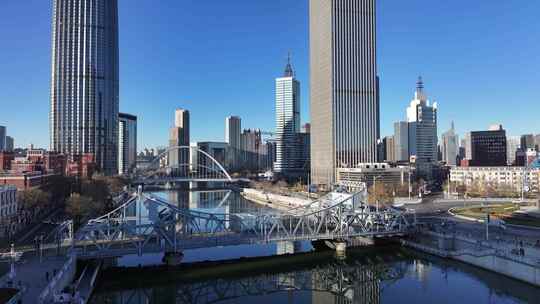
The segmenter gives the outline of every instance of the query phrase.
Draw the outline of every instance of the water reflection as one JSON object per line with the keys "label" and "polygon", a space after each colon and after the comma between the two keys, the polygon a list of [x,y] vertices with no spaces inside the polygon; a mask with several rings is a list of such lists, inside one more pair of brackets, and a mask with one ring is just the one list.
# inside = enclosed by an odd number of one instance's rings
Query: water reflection
{"label": "water reflection", "polygon": [[142,303],[289,303],[333,303],[337,304],[360,303],[370,304],[381,303],[456,303],[464,304],[491,303],[532,303],[540,297],[538,289],[529,285],[461,264],[403,252],[396,249],[396,252],[384,253],[351,253],[346,260],[340,261],[327,256],[321,261],[320,253],[307,253],[300,260],[273,262],[259,270],[252,269],[240,273],[228,274],[220,270],[210,277],[202,268],[202,277],[189,273],[183,274],[171,284],[171,280],[163,280],[156,272],[156,276],[141,276],[135,284],[132,277],[127,284],[109,281],[105,278],[100,284],[91,303],[137,304]]}

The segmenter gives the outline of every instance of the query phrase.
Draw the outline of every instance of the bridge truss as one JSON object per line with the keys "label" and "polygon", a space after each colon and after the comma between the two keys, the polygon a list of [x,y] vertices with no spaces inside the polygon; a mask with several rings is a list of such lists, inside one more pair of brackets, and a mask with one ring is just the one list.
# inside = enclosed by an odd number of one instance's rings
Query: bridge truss
{"label": "bridge truss", "polygon": [[87,225],[81,228],[76,237],[75,246],[81,249],[80,256],[99,257],[115,256],[132,253],[141,254],[148,252],[176,252],[186,249],[243,244],[306,240],[337,240],[346,241],[360,237],[370,238],[395,236],[407,233],[414,223],[412,215],[389,208],[378,210],[362,202],[362,193],[332,193],[305,206],[283,211],[248,213],[214,213],[180,208],[159,197],[139,191],[131,196],[125,203],[109,213],[89,221]]}

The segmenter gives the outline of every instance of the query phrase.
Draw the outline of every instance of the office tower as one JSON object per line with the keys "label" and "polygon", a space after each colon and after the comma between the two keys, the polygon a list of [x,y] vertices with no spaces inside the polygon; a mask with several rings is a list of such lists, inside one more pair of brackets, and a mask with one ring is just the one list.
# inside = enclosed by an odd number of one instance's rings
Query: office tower
{"label": "office tower", "polygon": [[515,165],[517,151],[520,149],[520,144],[521,140],[520,136],[507,136],[507,162],[508,166]]}
{"label": "office tower", "polygon": [[310,28],[311,122],[311,174],[313,183],[323,186],[333,185],[336,179],[336,169],[340,167],[355,167],[360,163],[377,162],[377,140],[379,136],[379,102],[376,57],[376,29],[375,0],[310,0]]}
{"label": "office tower", "polygon": [[226,118],[225,125],[225,141],[228,145],[227,155],[227,159],[226,163],[227,167],[235,169],[238,168],[240,159],[241,151],[241,118],[237,116],[230,116]]}
{"label": "office tower", "polygon": [[14,150],[14,138],[10,136],[6,136],[5,147],[5,151],[9,152],[13,152]]}
{"label": "office tower", "polygon": [[118,174],[123,175],[130,173],[134,169],[136,165],[137,151],[137,117],[133,115],[123,113],[119,113],[119,126],[118,128],[119,132],[118,137],[119,141],[118,162]]}
{"label": "office tower", "polygon": [[384,161],[389,162],[394,162],[396,161],[396,157],[395,140],[394,136],[386,136],[383,140],[383,141],[385,148],[386,155],[385,156]]}
{"label": "office tower", "polygon": [[97,0],[91,1],[69,0],[53,0],[51,98],[50,122],[51,150],[71,155],[91,154],[96,163],[107,175],[117,173],[119,88],[118,9],[116,0]]}
{"label": "office tower", "polygon": [[298,133],[300,133],[300,83],[296,78],[289,58],[283,76],[275,79],[276,109],[276,161],[274,164],[274,171],[280,174],[287,176],[298,171],[301,150]]}
{"label": "office tower", "polygon": [[434,166],[437,162],[437,103],[430,104],[424,91],[424,85],[421,77],[419,77],[414,97],[407,109],[407,116],[409,127],[409,154],[415,161],[417,175],[431,181]]}
{"label": "office tower", "polygon": [[4,126],[0,126],[0,151],[5,151],[6,149],[6,127]]}
{"label": "office tower", "polygon": [[442,137],[441,154],[442,152],[442,161],[446,163],[449,166],[453,166],[457,165],[457,161],[459,150],[459,136],[455,133],[454,122],[451,122],[451,129],[443,134]]}
{"label": "office tower", "polygon": [[[175,122],[174,127],[170,128],[169,147],[190,147],[190,120],[189,111],[184,109],[177,109],[175,112]],[[174,149],[169,152],[169,165],[173,167],[178,167],[178,169],[187,169],[186,164],[189,164],[190,149]]]}
{"label": "office tower", "polygon": [[396,161],[409,161],[409,155],[408,122],[404,121],[394,123],[394,152]]}
{"label": "office tower", "polygon": [[535,138],[533,134],[531,134],[521,135],[520,146],[523,151],[526,151],[530,149],[535,149]]}
{"label": "office tower", "polygon": [[500,125],[496,128],[491,128],[486,131],[475,131],[467,134],[467,148],[466,146],[468,165],[471,166],[507,166],[507,147],[506,132]]}

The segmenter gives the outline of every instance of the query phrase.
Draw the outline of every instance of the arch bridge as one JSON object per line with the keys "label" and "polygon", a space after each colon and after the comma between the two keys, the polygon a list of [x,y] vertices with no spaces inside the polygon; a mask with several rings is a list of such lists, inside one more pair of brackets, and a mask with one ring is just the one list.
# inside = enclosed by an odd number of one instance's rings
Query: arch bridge
{"label": "arch bridge", "polygon": [[218,182],[229,183],[235,181],[227,171],[221,162],[225,162],[225,155],[218,160],[207,152],[202,150],[195,146],[175,146],[169,148],[158,156],[150,163],[148,167],[137,172],[136,184],[153,185],[159,185],[186,182]]}

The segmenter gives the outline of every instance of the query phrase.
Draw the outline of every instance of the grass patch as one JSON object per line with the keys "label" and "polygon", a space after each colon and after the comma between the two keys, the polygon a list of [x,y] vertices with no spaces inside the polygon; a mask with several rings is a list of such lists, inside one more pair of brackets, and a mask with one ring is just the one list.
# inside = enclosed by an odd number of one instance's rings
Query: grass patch
{"label": "grass patch", "polygon": [[521,208],[519,206],[512,204],[500,204],[502,205],[480,206],[475,207],[457,208],[453,210],[455,214],[463,216],[480,220],[484,220],[486,218],[486,214],[490,214],[491,218],[499,218],[503,220],[507,223],[513,225],[517,225],[535,227],[540,227],[540,219],[528,215],[516,214],[515,212]]}

